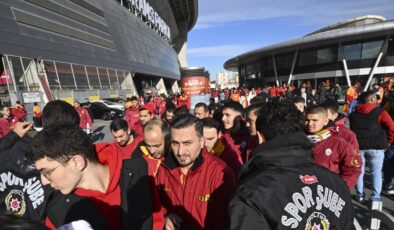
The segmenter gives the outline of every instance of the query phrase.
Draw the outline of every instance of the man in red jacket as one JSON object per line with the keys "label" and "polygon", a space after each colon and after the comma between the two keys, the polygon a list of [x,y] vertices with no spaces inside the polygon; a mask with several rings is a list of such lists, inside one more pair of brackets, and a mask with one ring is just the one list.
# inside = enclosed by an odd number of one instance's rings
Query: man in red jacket
{"label": "man in red jacket", "polygon": [[75,101],[74,103],[74,107],[78,113],[80,118],[80,128],[81,128],[88,134],[92,133],[91,132],[92,126],[92,121],[90,116],[87,110],[86,109],[81,107],[79,101]]}
{"label": "man in red jacket", "polygon": [[222,114],[223,114],[222,118],[224,129],[222,133],[222,138],[221,138],[223,142],[228,144],[235,152],[239,161],[242,164],[248,160],[247,151],[249,147],[250,139],[250,134],[247,127],[243,117],[243,109],[242,105],[236,102],[230,100],[230,101],[224,104]]}
{"label": "man in red jacket", "polygon": [[233,171],[235,176],[237,176],[241,170],[242,164],[238,161],[237,156],[233,149],[228,145],[224,143],[220,140],[221,134],[221,130],[220,125],[217,121],[210,118],[206,118],[202,120],[203,122],[203,133],[205,141],[205,146],[208,152],[212,153],[214,156],[218,157],[226,163]]}
{"label": "man in red jacket", "polygon": [[138,135],[142,137],[143,135],[143,126],[149,121],[156,118],[156,106],[153,102],[149,102],[143,106],[139,108],[139,120],[130,126],[129,126],[131,130],[134,130]]}
{"label": "man in red jacket", "polygon": [[126,108],[125,113],[125,118],[129,127],[130,127],[139,120],[139,104],[137,99],[138,98],[134,96],[130,98],[130,100],[129,107]]}
{"label": "man in red jacket", "polygon": [[332,133],[337,135],[346,141],[351,144],[356,151],[359,151],[359,145],[355,133],[345,126],[346,120],[347,120],[346,116],[341,113],[338,113],[338,108],[339,110],[338,104],[334,101],[330,100],[326,100],[322,105],[326,108],[327,112],[327,117],[330,121],[328,124],[328,128]]}
{"label": "man in red jacket", "polygon": [[305,127],[308,137],[315,145],[312,149],[315,163],[327,168],[336,173],[344,180],[350,190],[354,187],[361,172],[361,156],[356,150],[343,139],[338,136],[334,135],[326,128],[329,121],[327,117],[327,112],[323,105],[307,108],[305,120]]}
{"label": "man in red jacket", "polygon": [[126,121],[122,119],[116,119],[112,121],[110,125],[110,129],[112,134],[115,139],[114,144],[118,149],[121,153],[123,157],[123,159],[128,159],[131,155],[136,147],[141,142],[143,138],[139,136],[137,136],[136,132],[130,130],[128,126]]}
{"label": "man in red jacket", "polygon": [[[82,197],[88,197],[94,203],[110,229],[129,229],[133,227],[140,229],[163,229],[164,221],[156,228],[152,215],[153,211],[150,191],[153,187],[146,176],[146,169],[141,168],[141,159],[133,159],[123,160],[122,155],[112,143],[101,143],[93,146],[89,136],[81,129],[75,125],[63,123],[46,128],[35,136],[30,144],[30,150],[27,157],[34,161],[37,169],[41,174],[41,181],[43,185],[50,185],[53,189],[58,190],[64,195],[73,194]],[[66,208],[59,206],[59,212]]]}
{"label": "man in red jacket", "polygon": [[202,121],[190,114],[184,114],[175,118],[170,129],[172,153],[166,156],[159,169],[156,178],[156,184],[159,190],[160,198],[163,206],[166,212],[166,225],[167,229],[171,229],[178,228],[191,230],[196,229],[229,229],[229,219],[227,207],[235,189],[235,178],[233,173],[224,162],[208,153],[204,148],[203,127]]}
{"label": "man in red jacket", "polygon": [[389,114],[378,106],[378,99],[376,93],[372,91],[366,91],[359,96],[357,100],[359,104],[349,118],[351,130],[355,132],[360,147],[360,151],[363,161],[361,173],[356,187],[357,189],[358,201],[362,201],[365,199],[364,186],[364,181],[365,163],[368,162],[370,167],[372,182],[372,188],[371,201],[381,201],[380,195],[382,188],[382,168],[385,155],[384,151],[393,143],[394,137],[394,123]]}
{"label": "man in red jacket", "polygon": [[0,119],[0,138],[1,138],[7,134],[11,129],[11,123],[10,119],[11,113],[9,107],[3,107],[1,112],[2,116]]}

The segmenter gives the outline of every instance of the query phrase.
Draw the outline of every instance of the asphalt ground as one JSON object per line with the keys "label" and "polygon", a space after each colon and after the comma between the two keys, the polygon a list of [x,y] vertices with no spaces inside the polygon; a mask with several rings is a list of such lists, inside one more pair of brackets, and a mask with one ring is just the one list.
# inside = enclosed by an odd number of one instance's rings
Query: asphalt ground
{"label": "asphalt ground", "polygon": [[[94,143],[107,142],[113,142],[114,140],[109,128],[111,121],[107,121],[95,119],[93,125],[93,132],[92,139]],[[355,216],[362,227],[367,228],[370,218],[369,205],[368,201],[360,203],[355,200],[355,195],[356,193],[354,188],[352,194],[354,198],[353,201],[353,205],[355,212]],[[382,193],[381,197],[383,201],[383,210],[390,214],[390,215],[394,216],[394,195],[386,195]],[[372,186],[369,172],[367,167],[366,174],[364,180],[365,191],[367,201],[371,193]],[[379,229],[386,230],[394,230],[390,228],[383,223],[381,223],[381,228]]]}

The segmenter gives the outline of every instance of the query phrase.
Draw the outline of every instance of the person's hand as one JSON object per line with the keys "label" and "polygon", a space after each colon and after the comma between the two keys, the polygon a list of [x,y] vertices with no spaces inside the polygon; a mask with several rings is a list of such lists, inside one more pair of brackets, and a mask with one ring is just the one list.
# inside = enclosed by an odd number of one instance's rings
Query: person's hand
{"label": "person's hand", "polygon": [[12,131],[16,133],[19,137],[23,137],[32,127],[34,125],[30,122],[17,122],[12,129]]}

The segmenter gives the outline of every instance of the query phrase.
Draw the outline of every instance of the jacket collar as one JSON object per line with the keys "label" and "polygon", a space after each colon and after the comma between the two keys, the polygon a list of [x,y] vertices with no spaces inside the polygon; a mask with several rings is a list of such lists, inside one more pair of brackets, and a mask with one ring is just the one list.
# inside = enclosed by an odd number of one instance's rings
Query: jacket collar
{"label": "jacket collar", "polygon": [[[163,162],[164,165],[171,170],[172,170],[179,167],[179,164],[173,153],[169,153],[165,158]],[[204,151],[205,153],[205,148],[204,150],[202,150],[197,158],[194,162],[193,167],[192,165],[191,171],[195,171],[198,167],[202,165],[204,159],[203,156]]]}
{"label": "jacket collar", "polygon": [[303,132],[298,132],[279,136],[260,145],[255,149],[251,155],[253,156],[244,166],[240,174],[240,178],[241,178],[255,171],[260,170],[266,168],[270,166],[287,166],[296,165],[307,164],[312,162],[312,154],[311,149],[313,145],[308,139]]}

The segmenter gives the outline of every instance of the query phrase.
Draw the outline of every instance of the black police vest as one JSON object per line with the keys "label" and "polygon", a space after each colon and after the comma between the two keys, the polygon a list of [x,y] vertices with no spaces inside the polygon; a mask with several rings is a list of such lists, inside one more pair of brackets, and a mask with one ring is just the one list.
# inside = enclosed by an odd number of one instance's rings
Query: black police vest
{"label": "black police vest", "polygon": [[349,116],[350,122],[350,127],[352,131],[356,134],[360,149],[362,150],[367,149],[387,149],[387,136],[385,131],[382,126],[378,121],[378,118],[383,110],[377,107],[370,112],[371,113],[365,114],[354,112]]}

